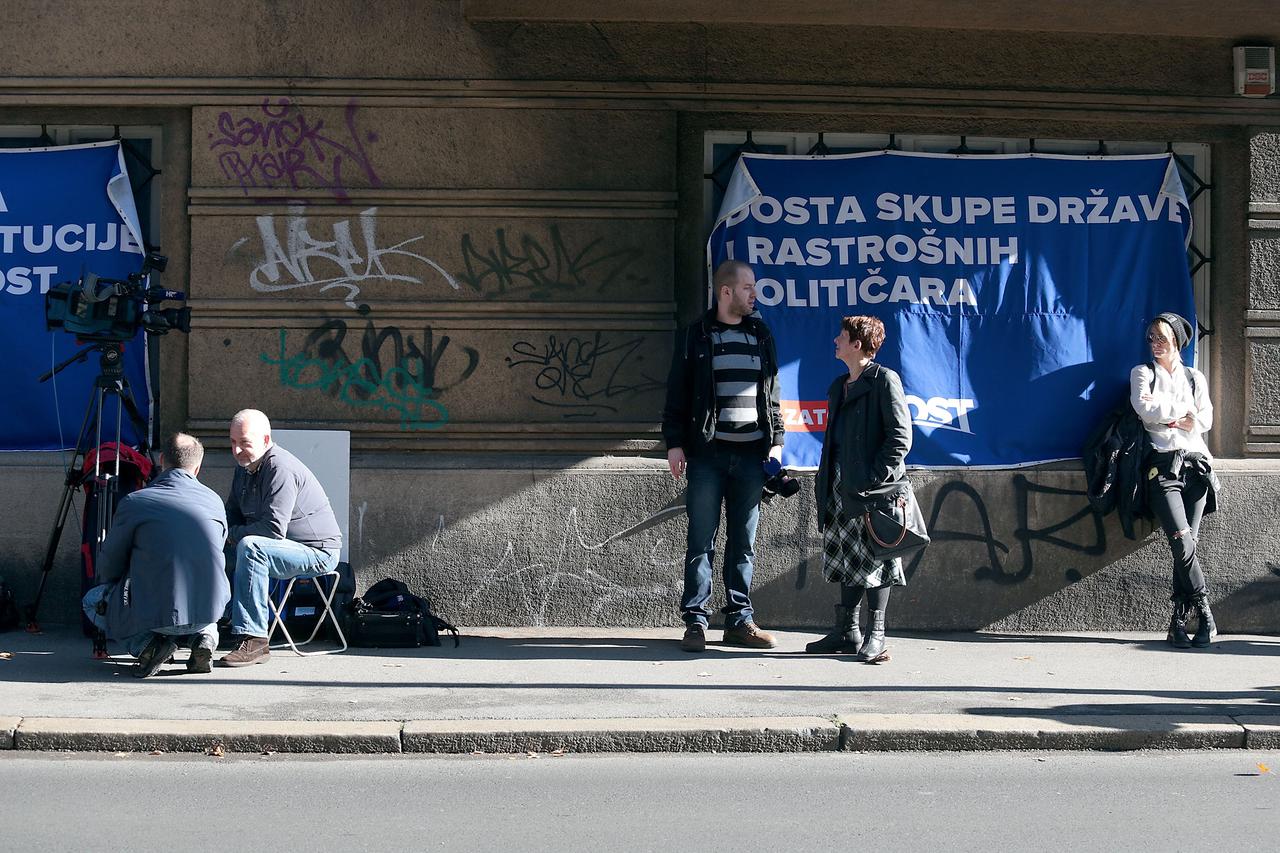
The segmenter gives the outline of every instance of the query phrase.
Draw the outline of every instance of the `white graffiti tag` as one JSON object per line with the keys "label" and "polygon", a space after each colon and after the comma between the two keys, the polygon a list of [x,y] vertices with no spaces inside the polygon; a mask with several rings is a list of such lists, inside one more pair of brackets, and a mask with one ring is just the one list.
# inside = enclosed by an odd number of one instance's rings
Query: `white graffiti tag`
{"label": "white graffiti tag", "polygon": [[376,206],[360,212],[358,222],[364,251],[357,250],[349,219],[338,221],[332,225],[332,240],[320,240],[311,236],[303,207],[289,207],[285,242],[282,247],[273,215],[256,217],[263,245],[264,259],[250,274],[250,285],[254,290],[266,293],[316,286],[321,293],[336,288],[347,290],[344,301],[348,307],[357,308],[356,297],[360,292],[360,284],[371,281],[403,282],[421,285],[424,279],[402,272],[388,272],[385,263],[390,258],[403,258],[429,266],[454,289],[460,288],[453,276],[430,258],[404,250],[405,246],[425,238],[417,236],[385,248],[378,248],[376,233]]}

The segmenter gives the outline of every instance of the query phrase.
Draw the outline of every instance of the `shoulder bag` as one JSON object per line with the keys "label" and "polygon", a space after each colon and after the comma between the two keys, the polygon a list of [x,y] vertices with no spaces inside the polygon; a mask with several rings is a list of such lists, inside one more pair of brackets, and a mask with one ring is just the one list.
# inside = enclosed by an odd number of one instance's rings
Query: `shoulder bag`
{"label": "shoulder bag", "polygon": [[863,518],[867,533],[867,546],[876,560],[884,561],[895,558],[908,558],[925,548],[931,542],[910,481],[904,479],[893,485],[899,486],[886,501],[870,507],[864,513]]}

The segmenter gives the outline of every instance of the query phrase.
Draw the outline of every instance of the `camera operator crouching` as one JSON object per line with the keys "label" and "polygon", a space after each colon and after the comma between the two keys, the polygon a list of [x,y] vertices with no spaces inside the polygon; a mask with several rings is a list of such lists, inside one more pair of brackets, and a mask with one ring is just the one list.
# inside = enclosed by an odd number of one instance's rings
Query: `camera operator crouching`
{"label": "camera operator crouching", "polygon": [[197,480],[205,450],[195,437],[179,432],[167,439],[162,453],[164,470],[149,486],[122,497],[100,554],[97,576],[105,582],[89,590],[83,600],[84,612],[111,639],[124,642],[130,654],[139,658],[134,675],[143,678],[156,674],[182,645],[192,650],[185,669],[193,673],[209,673],[218,638],[216,623],[231,600],[223,550],[228,528],[224,506],[218,495]]}

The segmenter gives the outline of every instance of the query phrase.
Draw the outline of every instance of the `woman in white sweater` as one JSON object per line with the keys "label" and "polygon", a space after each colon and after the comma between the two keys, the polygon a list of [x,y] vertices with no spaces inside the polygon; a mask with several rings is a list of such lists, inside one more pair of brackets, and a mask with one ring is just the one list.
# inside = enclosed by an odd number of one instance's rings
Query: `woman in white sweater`
{"label": "woman in white sweater", "polygon": [[[1187,320],[1168,311],[1157,316],[1146,332],[1154,361],[1133,367],[1130,379],[1130,399],[1150,438],[1151,449],[1143,464],[1147,502],[1168,537],[1173,559],[1172,614],[1167,641],[1176,648],[1206,647],[1217,633],[1209,605],[1204,574],[1197,553],[1200,523],[1208,504],[1212,512],[1216,488],[1211,455],[1203,438],[1213,423],[1213,411],[1204,374],[1181,363],[1180,352],[1191,341],[1192,329]],[[1200,619],[1194,637],[1187,636],[1186,623],[1193,609]]]}

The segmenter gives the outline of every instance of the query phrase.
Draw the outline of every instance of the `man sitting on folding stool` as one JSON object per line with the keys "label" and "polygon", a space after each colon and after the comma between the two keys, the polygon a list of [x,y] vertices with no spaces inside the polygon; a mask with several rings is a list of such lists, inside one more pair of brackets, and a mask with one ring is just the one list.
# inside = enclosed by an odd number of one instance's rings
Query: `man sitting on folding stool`
{"label": "man sitting on folding stool", "polygon": [[238,465],[226,505],[229,526],[228,547],[234,547],[235,559],[231,607],[231,627],[239,641],[237,648],[218,661],[220,666],[239,667],[263,662],[269,658],[269,620],[268,588],[271,579],[314,577],[334,571],[339,562],[342,536],[327,495],[310,469],[285,449],[271,442],[271,424],[263,412],[247,408],[234,415],[230,427],[231,448]]}

